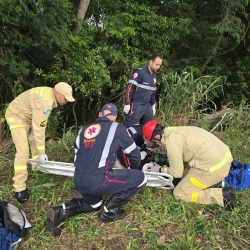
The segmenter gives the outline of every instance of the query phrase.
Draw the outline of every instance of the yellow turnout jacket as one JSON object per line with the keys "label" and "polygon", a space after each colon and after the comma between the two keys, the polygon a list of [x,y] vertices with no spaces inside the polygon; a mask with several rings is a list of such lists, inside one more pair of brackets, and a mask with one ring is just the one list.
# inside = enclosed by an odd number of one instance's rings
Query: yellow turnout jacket
{"label": "yellow turnout jacket", "polygon": [[190,167],[201,169],[205,171],[214,172],[221,168],[230,161],[232,162],[232,158],[230,150],[228,146],[226,145],[213,134],[205,130],[198,127],[188,126],[184,127],[166,127],[164,130],[164,134],[161,141],[166,148],[170,166],[167,172],[175,178],[181,178],[183,174],[184,168],[184,162],[188,163]]}
{"label": "yellow turnout jacket", "polygon": [[31,127],[34,132],[34,139],[36,143],[39,154],[45,154],[45,131],[48,118],[53,108],[57,107],[57,103],[53,93],[53,89],[48,87],[37,87],[26,91],[22,93],[18,96],[10,103],[5,115],[10,128],[10,130],[23,127],[28,131],[29,131]]}

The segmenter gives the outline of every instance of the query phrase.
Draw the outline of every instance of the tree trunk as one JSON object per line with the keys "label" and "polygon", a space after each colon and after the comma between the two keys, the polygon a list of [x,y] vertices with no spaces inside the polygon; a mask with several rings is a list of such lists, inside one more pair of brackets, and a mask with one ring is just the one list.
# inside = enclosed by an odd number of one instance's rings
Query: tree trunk
{"label": "tree trunk", "polygon": [[[207,57],[204,63],[203,64],[201,71],[201,73],[203,73],[206,67],[211,60],[216,54],[218,48],[223,37],[223,31],[221,31],[220,35],[219,35],[215,44],[213,48],[212,49],[211,56]],[[222,23],[226,23],[228,19],[229,15],[230,8],[231,7],[227,6],[225,14],[222,20]]]}
{"label": "tree trunk", "polygon": [[201,73],[203,73],[206,67],[213,57],[215,54],[216,56],[216,52],[223,37],[223,33],[220,33],[220,34],[217,39],[216,43],[213,48],[211,54],[211,56],[207,57],[204,63],[203,64],[201,71]]}
{"label": "tree trunk", "polygon": [[82,26],[83,21],[85,17],[86,11],[87,13],[88,6],[90,2],[90,0],[80,0],[79,7],[77,13],[77,20],[78,20],[77,24],[73,29],[73,31],[72,31],[74,35],[78,34],[79,33]]}

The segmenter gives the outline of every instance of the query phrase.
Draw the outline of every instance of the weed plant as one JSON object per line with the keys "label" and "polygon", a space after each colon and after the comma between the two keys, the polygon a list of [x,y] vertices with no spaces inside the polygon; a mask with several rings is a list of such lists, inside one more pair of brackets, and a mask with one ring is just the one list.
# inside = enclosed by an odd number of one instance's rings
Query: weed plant
{"label": "weed plant", "polygon": [[214,110],[216,110],[216,104],[212,101],[216,96],[223,91],[223,83],[225,79],[222,77],[218,77],[214,75],[209,75],[197,77],[196,69],[188,67],[180,73],[170,73],[170,75],[164,75],[165,79],[161,79],[161,93],[159,97],[159,103],[157,109],[157,118],[162,122],[169,125],[189,125],[193,123],[201,114],[206,113],[210,113]]}

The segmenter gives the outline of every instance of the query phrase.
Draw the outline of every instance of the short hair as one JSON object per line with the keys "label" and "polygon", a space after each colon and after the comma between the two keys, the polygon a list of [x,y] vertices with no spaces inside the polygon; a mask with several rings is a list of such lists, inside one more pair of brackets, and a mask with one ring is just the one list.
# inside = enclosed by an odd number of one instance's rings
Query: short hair
{"label": "short hair", "polygon": [[149,58],[150,60],[155,61],[155,60],[158,56],[160,59],[163,59],[162,55],[158,54],[155,54]]}
{"label": "short hair", "polygon": [[151,140],[152,139],[153,139],[161,141],[163,131],[165,127],[158,123],[155,128],[153,132]]}

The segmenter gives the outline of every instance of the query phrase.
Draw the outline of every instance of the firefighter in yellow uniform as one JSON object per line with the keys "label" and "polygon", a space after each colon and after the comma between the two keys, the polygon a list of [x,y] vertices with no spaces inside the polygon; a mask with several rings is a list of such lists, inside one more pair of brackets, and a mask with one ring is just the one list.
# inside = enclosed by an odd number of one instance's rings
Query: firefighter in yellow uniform
{"label": "firefighter in yellow uniform", "polygon": [[5,117],[10,129],[13,141],[16,148],[16,153],[14,161],[14,175],[13,179],[14,183],[15,195],[18,202],[23,203],[27,201],[29,197],[26,187],[26,182],[28,174],[27,168],[27,164],[29,157],[29,143],[31,147],[32,159],[37,159],[42,163],[49,159],[45,153],[45,131],[48,118],[53,108],[57,107],[57,104],[63,105],[68,102],[72,102],[76,100],[72,97],[72,89],[70,85],[64,82],[60,82],[53,87],[55,88],[45,87],[36,87],[28,90],[22,93],[11,102],[6,110]]}
{"label": "firefighter in yellow uniform", "polygon": [[[166,172],[176,178],[182,178],[173,191],[175,198],[188,202],[196,202],[202,204],[209,204],[216,203],[222,207],[226,206],[231,209],[237,207],[237,202],[233,187],[220,188],[216,187],[210,188],[224,179],[229,173],[230,167],[233,160],[229,147],[211,133],[198,127],[189,126],[181,127],[163,127],[156,121],[150,121],[144,125],[143,133],[144,135],[144,139],[163,145],[167,152],[170,167],[166,168]],[[190,169],[184,177],[184,165],[188,163]]]}

